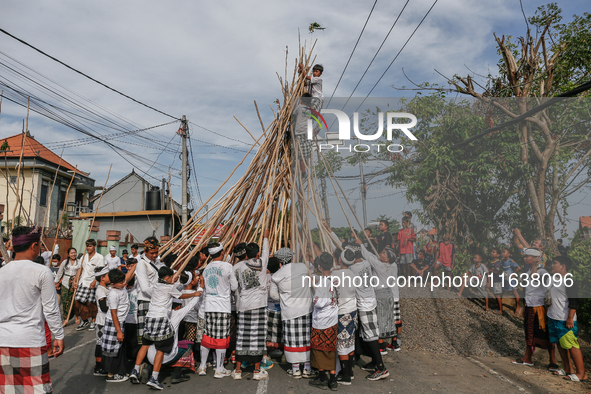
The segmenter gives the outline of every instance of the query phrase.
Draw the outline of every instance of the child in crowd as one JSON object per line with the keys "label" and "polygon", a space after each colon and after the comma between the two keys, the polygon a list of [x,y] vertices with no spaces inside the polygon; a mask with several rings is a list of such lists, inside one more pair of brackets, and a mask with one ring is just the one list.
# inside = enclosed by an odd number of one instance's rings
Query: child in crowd
{"label": "child in crowd", "polygon": [[416,236],[414,230],[410,226],[410,219],[407,217],[405,217],[402,222],[403,228],[399,230],[397,239],[400,243],[399,249],[400,257],[400,266],[401,270],[400,275],[407,277],[411,275],[410,264],[412,263],[414,255],[414,244],[416,240]]}
{"label": "child in crowd", "polygon": [[[438,251],[437,249],[435,262],[433,266],[433,275],[437,277],[439,268],[443,267],[445,275],[451,274],[455,266],[455,256],[456,258],[455,245],[451,241],[451,235],[447,233],[444,237],[444,241],[440,241]],[[449,290],[449,285],[447,289]]]}
{"label": "child in crowd", "polygon": [[[338,387],[336,376],[337,336],[338,328],[338,297],[336,291],[331,284],[330,279],[325,282],[321,280],[321,285],[316,287],[313,302],[312,328],[310,336],[311,351],[310,356],[311,366],[319,371],[318,377],[310,381],[308,385],[326,390],[326,386],[332,390],[336,390]],[[319,266],[323,277],[330,277],[333,265],[333,258],[328,252],[323,252],[319,257]],[[326,371],[330,373],[326,377]]]}
{"label": "child in crowd", "polygon": [[[305,77],[306,81],[305,82],[308,88],[308,92],[312,98],[312,106],[315,111],[320,111],[322,107],[324,102],[324,98],[322,85],[323,81],[321,77],[324,69],[322,65],[317,64],[312,67],[312,75]],[[304,66],[301,62],[298,66],[298,72],[301,73],[304,71]]]}
{"label": "child in crowd", "polygon": [[95,278],[98,284],[96,288],[95,298],[98,309],[95,322],[96,337],[95,356],[95,360],[96,362],[94,370],[94,376],[108,376],[102,364],[102,338],[104,333],[103,329],[105,324],[106,314],[108,311],[108,307],[107,298],[110,290],[107,287],[110,283],[108,274],[110,269],[107,266],[95,268]]}
{"label": "child in crowd", "polygon": [[345,385],[351,385],[352,367],[351,359],[354,358],[356,330],[357,330],[357,312],[355,288],[353,282],[355,275],[349,268],[355,261],[355,251],[348,247],[343,250],[335,249],[334,256],[338,268],[333,271],[332,275],[343,279],[337,288],[338,302],[338,326],[337,349],[338,356],[341,366],[341,370],[337,378],[337,383]]}
{"label": "child in crowd", "polygon": [[102,341],[102,352],[104,369],[108,373],[107,382],[122,382],[128,380],[127,371],[127,357],[124,339],[124,322],[127,317],[130,307],[129,298],[126,288],[125,274],[117,268],[109,270],[108,276],[111,287],[108,297],[109,312],[106,316]]}
{"label": "child in crowd", "polygon": [[156,390],[163,390],[163,386],[158,380],[160,369],[162,365],[164,354],[172,351],[174,344],[174,332],[170,320],[172,309],[173,298],[183,299],[193,297],[197,297],[202,294],[201,290],[188,294],[182,294],[175,285],[181,272],[175,274],[173,270],[165,266],[159,268],[158,273],[159,280],[154,287],[148,312],[146,316],[145,325],[142,342],[142,346],[137,356],[134,368],[129,378],[135,384],[139,384],[139,372],[140,366],[147,354],[149,346],[154,344],[156,349],[156,355],[154,361],[153,371],[147,385]]}
{"label": "child in crowd", "polygon": [[[473,255],[473,264],[464,275],[468,277],[467,281],[470,285],[471,291],[476,294],[480,298],[485,298],[486,309],[488,312],[488,302],[487,293],[486,289],[488,284],[488,270],[485,265],[482,264],[482,256],[478,253]],[[458,293],[458,296],[462,296],[463,291],[467,285],[465,280]],[[469,279],[472,277],[478,277],[478,283],[474,286],[472,286],[473,282]]]}
{"label": "child in crowd", "polygon": [[[493,273],[492,280],[492,284],[489,288],[489,290],[492,290],[493,297],[497,300],[499,307],[498,313],[503,315],[502,292],[503,294],[501,278],[502,274],[502,270],[500,256],[501,258],[501,253],[499,248],[493,248],[491,251],[491,259],[487,267],[489,271]],[[497,313],[495,310],[494,313]]]}
{"label": "child in crowd", "polygon": [[425,252],[420,249],[417,253],[417,259],[412,261],[410,265],[411,270],[413,271],[412,274],[418,277],[422,277],[424,279],[427,272],[429,268],[429,265],[425,258]]}
{"label": "child in crowd", "polygon": [[129,300],[129,310],[124,322],[124,344],[127,354],[128,360],[135,360],[139,351],[140,346],[138,342],[137,333],[138,315],[137,317],[138,305],[138,290],[136,284],[135,270],[137,266],[137,260],[130,256],[125,262],[125,270],[121,269],[126,275],[126,289]]}
{"label": "child in crowd", "polygon": [[512,256],[510,251],[508,248],[504,248],[501,255],[502,257],[502,267],[504,279],[504,283],[503,292],[512,292],[515,299],[515,316],[519,316],[521,312],[520,302],[520,298],[518,292],[516,288],[510,285],[510,280],[511,274],[519,272],[522,268],[511,258]]}
{"label": "child in crowd", "polygon": [[272,275],[280,269],[282,265],[280,260],[276,257],[270,257],[267,268],[267,289],[268,293],[267,316],[267,337],[266,339],[267,353],[269,357],[281,357],[282,353],[281,349],[283,342],[280,300],[271,298],[271,287],[276,286],[271,279]]}

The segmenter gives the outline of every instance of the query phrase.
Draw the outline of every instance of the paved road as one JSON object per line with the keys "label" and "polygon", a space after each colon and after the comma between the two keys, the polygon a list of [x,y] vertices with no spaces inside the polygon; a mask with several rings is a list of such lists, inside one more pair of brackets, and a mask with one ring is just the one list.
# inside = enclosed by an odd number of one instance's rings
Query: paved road
{"label": "paved road", "polygon": [[[512,366],[506,358],[471,358],[454,355],[445,355],[416,351],[411,352],[403,350],[397,353],[391,353],[384,357],[390,376],[387,380],[371,382],[364,379],[366,372],[356,368],[352,387],[339,386],[339,392],[360,394],[369,393],[411,392],[415,393],[428,392],[457,393],[536,393],[559,392],[566,387],[570,391],[579,391],[583,386],[569,383],[565,386],[557,379],[540,370]],[[54,386],[54,393],[74,394],[119,393],[147,393],[154,392],[144,385],[133,385],[129,382],[117,383],[106,383],[104,378],[92,376],[94,364],[94,332],[88,331],[77,332],[73,326],[66,328],[66,351],[64,355],[51,361],[51,374]],[[296,380],[287,376],[284,371],[288,364],[276,364],[269,372],[269,379],[258,382],[252,380],[252,373],[244,372],[242,381],[235,381],[230,378],[214,379],[212,370],[208,370],[208,375],[204,377],[191,374],[191,380],[177,385],[170,385],[170,377],[166,377],[164,381],[165,390],[176,394],[193,393],[197,390],[201,393],[227,393],[232,392],[264,394],[268,393],[319,393],[320,390],[309,387],[306,379]]]}

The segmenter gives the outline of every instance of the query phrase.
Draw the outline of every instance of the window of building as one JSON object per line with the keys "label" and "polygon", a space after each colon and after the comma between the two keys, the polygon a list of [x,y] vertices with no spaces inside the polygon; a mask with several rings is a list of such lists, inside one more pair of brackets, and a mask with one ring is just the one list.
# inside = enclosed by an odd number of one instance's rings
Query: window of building
{"label": "window of building", "polygon": [[17,182],[17,176],[10,176],[10,184],[16,184]]}
{"label": "window of building", "polygon": [[47,198],[49,182],[47,181],[42,181],[40,197],[39,204],[42,206],[46,206],[47,204]]}

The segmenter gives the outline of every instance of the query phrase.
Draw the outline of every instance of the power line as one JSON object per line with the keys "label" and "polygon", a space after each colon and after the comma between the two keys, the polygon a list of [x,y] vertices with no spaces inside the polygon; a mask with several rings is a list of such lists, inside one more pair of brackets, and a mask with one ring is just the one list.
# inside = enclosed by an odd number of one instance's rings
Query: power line
{"label": "power line", "polygon": [[392,61],[369,92],[366,96],[362,102],[355,111],[356,112],[361,106],[373,91],[388,71],[403,50],[427,17],[438,1],[439,0],[435,0],[434,2],[417,26],[413,31],[402,47],[398,52]]}
{"label": "power line", "polygon": [[215,134],[224,138],[238,142],[239,142],[248,146],[250,146],[253,144],[250,144],[241,140],[235,139],[222,134],[206,128],[197,124],[194,123],[190,121],[188,122],[191,123],[193,125],[209,132]]}
{"label": "power line", "polygon": [[327,104],[327,108],[329,106],[331,101],[334,96],[344,74],[354,53],[361,38],[364,32],[370,18],[376,5],[378,0],[376,0],[373,5],[367,18],[360,34],[356,42],[347,62],[341,74],[332,94]]}
{"label": "power line", "polygon": [[[346,105],[349,101],[358,87],[376,58],[398,21],[408,4],[410,0],[407,0],[391,27],[389,31],[382,42],[380,46],[374,55],[372,59],[353,90],[351,94],[341,109],[344,109]],[[334,120],[333,123],[334,125]]]}
{"label": "power line", "polygon": [[139,104],[152,110],[174,119],[180,120],[179,118],[157,109],[131,97],[101,82],[78,70],[39,49],[25,41],[11,34],[4,29],[0,28],[0,32],[16,40],[29,47],[75,72],[110,90],[119,94]]}

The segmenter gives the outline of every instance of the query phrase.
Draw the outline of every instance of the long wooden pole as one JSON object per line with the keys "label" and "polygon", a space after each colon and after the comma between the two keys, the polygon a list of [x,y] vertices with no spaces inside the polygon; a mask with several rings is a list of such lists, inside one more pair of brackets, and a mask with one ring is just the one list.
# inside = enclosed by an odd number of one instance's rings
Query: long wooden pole
{"label": "long wooden pole", "polygon": [[[107,183],[109,179],[112,167],[111,163],[108,173],[102,192],[96,207],[89,229],[86,239],[89,239],[98,211],[99,206],[105,191]],[[76,287],[72,296],[72,301],[69,309],[68,314],[63,324],[64,327],[68,325],[75,300],[77,289]],[[80,267],[77,272],[74,282],[77,284],[83,268],[82,264],[84,260],[88,253],[87,254],[86,249],[84,255],[82,258]]]}
{"label": "long wooden pole", "polygon": [[56,243],[57,245],[57,240],[59,232],[63,218],[64,213],[66,213],[66,209],[69,192],[77,171],[77,167],[76,165],[74,172],[73,172],[71,180],[67,189],[64,202],[61,216],[57,226],[56,233],[52,247],[51,252],[53,255],[55,248]]}

